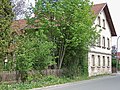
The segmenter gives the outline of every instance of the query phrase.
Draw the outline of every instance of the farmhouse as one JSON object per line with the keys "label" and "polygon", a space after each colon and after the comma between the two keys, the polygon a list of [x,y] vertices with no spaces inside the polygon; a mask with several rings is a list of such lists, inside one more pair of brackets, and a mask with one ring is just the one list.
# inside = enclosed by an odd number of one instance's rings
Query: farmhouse
{"label": "farmhouse", "polygon": [[111,37],[114,36],[116,36],[115,28],[114,27],[111,16],[109,10],[109,9],[106,3],[101,3],[103,4],[95,4],[92,8],[92,10],[96,16],[96,18],[94,22],[93,26],[96,27],[97,31],[100,31],[100,35],[97,41],[96,46],[95,44],[92,48],[91,46],[89,53],[88,51],[88,70],[89,76],[92,76],[102,74],[107,74],[112,73],[111,68],[112,68],[111,65],[111,47],[112,41]]}

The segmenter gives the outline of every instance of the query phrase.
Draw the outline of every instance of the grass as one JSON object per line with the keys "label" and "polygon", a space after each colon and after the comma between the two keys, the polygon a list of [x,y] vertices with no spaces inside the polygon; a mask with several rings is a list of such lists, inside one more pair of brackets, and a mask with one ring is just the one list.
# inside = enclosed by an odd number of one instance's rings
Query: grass
{"label": "grass", "polygon": [[90,77],[84,76],[72,78],[63,77],[49,76],[44,76],[41,78],[39,78],[35,81],[28,82],[22,83],[18,83],[10,84],[2,83],[0,86],[0,90],[26,90],[34,88],[43,87],[53,85],[60,84],[64,84],[65,83],[78,81],[92,79],[98,77],[107,76],[105,75],[97,75],[99,76],[92,77],[88,78]]}
{"label": "grass", "polygon": [[0,85],[0,90],[25,90],[35,88],[48,86],[53,85],[60,84],[64,84],[65,83],[78,81],[88,79],[86,76],[79,77],[73,78],[62,77],[50,76],[45,76],[41,78],[36,81],[33,82],[32,80],[32,82],[18,83],[11,84],[3,83]]}

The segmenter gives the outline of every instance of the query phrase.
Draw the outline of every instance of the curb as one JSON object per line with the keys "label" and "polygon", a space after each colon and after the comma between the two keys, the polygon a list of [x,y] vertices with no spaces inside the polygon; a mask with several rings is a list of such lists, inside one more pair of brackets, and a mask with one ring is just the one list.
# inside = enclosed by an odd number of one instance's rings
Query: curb
{"label": "curb", "polygon": [[78,83],[81,82],[81,84],[86,82],[90,82],[92,80],[97,80],[111,77],[112,79],[113,76],[117,76],[119,74],[113,73],[107,76],[96,77],[91,79],[79,81],[74,82],[70,82],[62,84],[53,85],[49,86],[41,87],[30,89],[28,90],[45,90],[43,89],[48,90],[50,89],[48,88],[60,87],[64,87],[68,86],[72,84],[73,85]]}

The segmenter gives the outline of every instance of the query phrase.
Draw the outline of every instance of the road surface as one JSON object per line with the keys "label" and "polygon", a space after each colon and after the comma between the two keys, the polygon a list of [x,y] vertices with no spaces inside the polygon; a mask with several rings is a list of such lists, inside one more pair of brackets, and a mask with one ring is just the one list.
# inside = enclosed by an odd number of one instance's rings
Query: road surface
{"label": "road surface", "polygon": [[34,90],[120,90],[120,75],[117,75],[113,76],[107,76],[100,78],[89,80],[82,81],[71,83],[63,84],[54,86],[44,87],[45,88],[31,89]]}

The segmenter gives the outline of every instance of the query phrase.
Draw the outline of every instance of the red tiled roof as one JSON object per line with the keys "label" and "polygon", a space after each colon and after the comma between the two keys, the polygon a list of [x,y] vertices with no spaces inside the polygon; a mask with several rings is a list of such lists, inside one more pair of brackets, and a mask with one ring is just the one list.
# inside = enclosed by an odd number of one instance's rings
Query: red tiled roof
{"label": "red tiled roof", "polygon": [[26,20],[22,19],[20,20],[13,21],[12,26],[12,28],[17,28],[21,29],[25,27],[27,22]]}
{"label": "red tiled roof", "polygon": [[97,17],[99,13],[103,10],[104,10],[106,17],[107,21],[111,31],[111,35],[113,36],[117,36],[114,26],[112,20],[108,7],[106,3],[100,3],[102,4],[97,4],[93,5],[92,10]]}
{"label": "red tiled roof", "polygon": [[27,21],[23,19],[19,20],[13,21],[11,26],[14,33],[15,31],[17,34],[21,34],[22,32],[21,33],[22,29],[24,29],[26,27],[27,23]]}
{"label": "red tiled roof", "polygon": [[97,4],[93,5],[92,9],[95,15],[98,15],[103,8],[106,4],[107,3],[100,3],[102,4]]}

